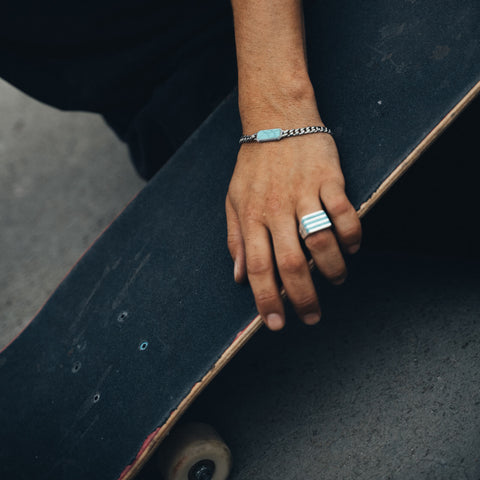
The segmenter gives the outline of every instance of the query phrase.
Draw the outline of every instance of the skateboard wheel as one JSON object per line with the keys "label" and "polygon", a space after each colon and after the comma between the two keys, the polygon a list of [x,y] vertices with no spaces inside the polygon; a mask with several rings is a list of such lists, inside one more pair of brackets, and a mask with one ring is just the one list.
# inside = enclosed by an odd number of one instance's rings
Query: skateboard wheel
{"label": "skateboard wheel", "polygon": [[161,445],[157,454],[157,460],[160,472],[164,480],[226,480],[230,472],[232,462],[231,453],[228,447],[218,434],[211,426],[201,423],[188,423],[175,428]]}

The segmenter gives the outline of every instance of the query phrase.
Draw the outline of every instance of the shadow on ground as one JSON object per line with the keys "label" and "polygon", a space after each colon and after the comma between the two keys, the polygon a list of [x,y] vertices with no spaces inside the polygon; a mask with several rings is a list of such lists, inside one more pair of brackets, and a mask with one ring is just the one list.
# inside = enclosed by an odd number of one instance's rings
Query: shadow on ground
{"label": "shadow on ground", "polygon": [[[344,287],[334,289],[317,280],[321,294],[324,314],[321,324],[314,328],[305,327],[291,314],[287,329],[281,333],[260,332],[222,372],[191,408],[185,418],[209,422],[216,426],[231,447],[234,457],[232,480],[316,479],[441,480],[480,479],[480,370],[480,277],[476,229],[479,202],[475,160],[479,158],[475,130],[480,113],[478,100],[407,174],[364,220],[365,239],[363,253],[350,262],[350,277]],[[154,478],[150,464],[140,478]]]}

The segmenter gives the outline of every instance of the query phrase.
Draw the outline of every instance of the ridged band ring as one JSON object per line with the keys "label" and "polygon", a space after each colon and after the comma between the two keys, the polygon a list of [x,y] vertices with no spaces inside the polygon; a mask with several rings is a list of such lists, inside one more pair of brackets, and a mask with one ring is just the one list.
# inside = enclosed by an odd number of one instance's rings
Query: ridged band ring
{"label": "ridged band ring", "polygon": [[329,218],[324,210],[320,210],[304,216],[300,221],[299,230],[300,236],[304,239],[309,235],[317,232],[322,230],[330,228],[332,224]]}

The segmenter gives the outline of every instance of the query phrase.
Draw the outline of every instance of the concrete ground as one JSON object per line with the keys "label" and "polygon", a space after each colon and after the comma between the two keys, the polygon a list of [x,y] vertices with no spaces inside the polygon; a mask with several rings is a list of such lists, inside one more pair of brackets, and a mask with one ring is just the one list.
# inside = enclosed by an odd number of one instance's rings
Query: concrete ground
{"label": "concrete ground", "polygon": [[480,399],[478,362],[480,358],[480,280],[477,263],[388,254],[358,257],[349,283],[342,289],[323,288],[324,320],[314,329],[304,327],[292,316],[287,330],[278,335],[271,335],[265,330],[256,336],[204,394],[190,415],[217,426],[233,452],[235,465],[230,480],[339,480],[478,480],[480,476]]}
{"label": "concrete ground", "polygon": [[58,111],[32,99],[0,80],[0,311],[0,348],[9,343],[31,319],[82,253],[103,230],[129,200],[143,185],[130,164],[126,148],[114,135],[98,115],[83,113]]}

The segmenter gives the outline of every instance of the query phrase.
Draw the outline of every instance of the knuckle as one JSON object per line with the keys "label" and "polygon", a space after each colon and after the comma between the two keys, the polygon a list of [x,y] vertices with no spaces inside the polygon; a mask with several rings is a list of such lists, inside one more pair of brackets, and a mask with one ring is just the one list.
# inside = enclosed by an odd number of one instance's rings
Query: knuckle
{"label": "knuckle", "polygon": [[240,241],[240,238],[238,234],[229,232],[227,235],[227,245],[230,247],[236,247]]}
{"label": "knuckle", "polygon": [[342,234],[343,240],[346,244],[355,244],[359,242],[361,238],[361,230],[360,226],[354,225],[353,226],[347,227]]}
{"label": "knuckle", "polygon": [[240,217],[242,218],[246,225],[257,225],[263,223],[263,218],[265,210],[265,206],[260,202],[255,202],[250,200],[242,206],[240,213]]}
{"label": "knuckle", "polygon": [[269,215],[274,217],[277,216],[281,215],[284,211],[285,209],[282,202],[281,198],[280,198],[276,196],[271,196],[268,200],[266,205],[266,209]]}
{"label": "knuckle", "polygon": [[329,167],[325,169],[322,175],[322,181],[323,185],[331,185],[340,187],[345,189],[345,180],[343,175],[340,169],[333,166],[329,166]]}
{"label": "knuckle", "polygon": [[305,240],[306,245],[309,250],[320,251],[328,249],[331,245],[332,239],[329,232],[321,231],[308,236]]}
{"label": "knuckle", "polygon": [[269,306],[271,306],[275,303],[277,302],[277,296],[275,292],[270,290],[263,290],[255,294],[255,296],[257,304],[258,307],[259,305],[259,309],[262,310]]}
{"label": "knuckle", "polygon": [[337,217],[349,213],[353,208],[349,201],[345,196],[341,196],[334,199],[330,202],[329,208],[329,212],[333,217]]}
{"label": "knuckle", "polygon": [[311,295],[305,295],[301,297],[295,299],[293,302],[297,308],[298,309],[307,311],[311,310],[315,310],[317,305],[317,298],[315,295],[309,294]]}
{"label": "knuckle", "polygon": [[247,211],[242,213],[241,218],[242,231],[249,235],[254,233],[262,224],[258,217],[259,217],[256,211]]}
{"label": "knuckle", "polygon": [[236,253],[238,248],[239,248],[241,241],[240,237],[236,234],[230,234],[230,232],[227,236],[227,245],[228,249],[233,257]]}
{"label": "knuckle", "polygon": [[236,185],[236,183],[232,181],[229,186],[225,200],[226,204],[230,202],[233,208],[237,209],[236,208],[238,205],[237,200],[242,197],[240,188]]}
{"label": "knuckle", "polygon": [[271,266],[266,259],[259,256],[251,256],[247,258],[246,264],[247,268],[248,275],[262,275],[267,273],[271,270]]}
{"label": "knuckle", "polygon": [[295,274],[300,272],[303,268],[306,260],[303,256],[295,253],[291,253],[289,254],[285,254],[281,256],[278,262],[278,268],[282,271],[288,274]]}
{"label": "knuckle", "polygon": [[343,267],[337,267],[329,271],[326,275],[326,276],[329,280],[334,281],[334,282],[343,280],[346,276],[347,275],[347,271],[345,266],[341,266]]}
{"label": "knuckle", "polygon": [[248,222],[252,222],[257,221],[258,215],[258,209],[257,205],[249,203],[243,205],[241,211],[241,215],[247,223]]}

